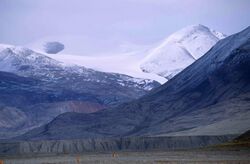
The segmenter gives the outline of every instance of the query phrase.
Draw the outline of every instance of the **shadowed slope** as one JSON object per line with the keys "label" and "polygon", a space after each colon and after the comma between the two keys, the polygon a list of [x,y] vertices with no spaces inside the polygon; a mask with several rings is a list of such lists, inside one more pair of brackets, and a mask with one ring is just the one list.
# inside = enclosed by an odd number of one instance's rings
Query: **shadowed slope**
{"label": "shadowed slope", "polygon": [[68,113],[59,116],[51,122],[20,137],[20,139],[65,139],[78,138],[101,137],[136,136],[175,135],[200,135],[205,134],[210,135],[239,134],[249,129],[250,121],[250,50],[250,26],[248,28],[237,34],[228,37],[220,41],[207,53],[197,61],[168,82],[142,98],[132,102],[123,104],[116,108],[91,114],[84,114]]}

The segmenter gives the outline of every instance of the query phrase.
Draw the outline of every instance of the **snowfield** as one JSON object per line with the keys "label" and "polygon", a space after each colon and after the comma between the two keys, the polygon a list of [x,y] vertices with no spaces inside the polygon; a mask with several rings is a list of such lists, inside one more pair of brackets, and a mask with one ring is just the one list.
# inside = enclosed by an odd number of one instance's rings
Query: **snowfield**
{"label": "snowfield", "polygon": [[140,68],[145,72],[154,73],[167,78],[170,79],[189,65],[198,59],[203,55],[216,43],[221,39],[227,37],[223,34],[214,30],[208,28],[208,27],[201,25],[193,25],[182,29],[169,36],[166,40],[157,47],[150,52],[141,63]]}
{"label": "snowfield", "polygon": [[82,66],[96,70],[104,72],[108,72],[124,74],[134,77],[138,78],[149,79],[157,81],[162,84],[166,82],[167,81],[165,78],[153,73],[150,73],[142,72],[139,66],[140,62],[143,58],[144,56],[142,52],[142,55],[135,53],[128,53],[126,54],[115,55],[105,56],[81,56],[65,54],[56,55],[52,54],[48,54],[46,55],[54,59],[65,63],[69,65],[73,65],[74,64]]}
{"label": "snowfield", "polygon": [[[159,45],[143,46],[130,52],[118,53],[111,52],[106,54],[91,55],[89,54],[80,54],[74,53],[75,51],[71,51],[72,45],[67,50],[67,43],[71,44],[77,41],[83,42],[81,39],[77,38],[70,41],[70,37],[62,39],[64,41],[58,40],[65,44],[65,50],[64,50],[58,54],[48,54],[42,51],[38,46],[44,41],[40,40],[38,43],[30,44],[28,47],[44,54],[56,60],[64,63],[67,65],[78,65],[104,72],[118,73],[127,75],[138,78],[149,79],[157,81],[162,84],[176,75],[203,55],[218,41],[226,37],[225,35],[202,25],[191,25],[193,26],[188,26],[174,33],[168,37]],[[81,43],[77,43],[75,48],[80,50],[83,47]]]}

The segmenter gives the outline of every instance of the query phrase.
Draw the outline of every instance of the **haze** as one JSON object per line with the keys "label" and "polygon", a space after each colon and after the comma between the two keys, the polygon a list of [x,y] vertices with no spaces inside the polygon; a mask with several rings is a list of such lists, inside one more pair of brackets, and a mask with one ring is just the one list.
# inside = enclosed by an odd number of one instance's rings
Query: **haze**
{"label": "haze", "polygon": [[250,21],[249,13],[250,5],[250,1],[246,0],[178,0],[108,0],[103,1],[99,0],[39,0],[0,0],[0,18],[1,22],[0,31],[0,43],[30,46],[35,46],[46,40],[57,40],[66,42],[66,47],[71,48],[71,53],[83,55],[92,55],[110,53],[119,53],[137,50],[158,43],[172,33],[188,25],[195,24],[202,24],[228,35],[239,31],[247,27]]}

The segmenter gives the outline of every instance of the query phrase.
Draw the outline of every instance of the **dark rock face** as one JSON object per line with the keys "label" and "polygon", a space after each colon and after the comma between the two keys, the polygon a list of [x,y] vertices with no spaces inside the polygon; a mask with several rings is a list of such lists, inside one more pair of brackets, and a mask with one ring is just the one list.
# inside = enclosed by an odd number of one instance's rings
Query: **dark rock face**
{"label": "dark rock face", "polygon": [[58,42],[48,42],[46,43],[45,43],[44,47],[44,51],[49,54],[55,54],[63,50],[64,49],[64,45],[62,43]]}
{"label": "dark rock face", "polygon": [[247,131],[236,138],[235,137],[234,141],[239,142],[250,142],[250,130]]}
{"label": "dark rock face", "polygon": [[0,143],[0,155],[21,155],[44,154],[55,154],[76,153],[93,152],[124,151],[135,151],[158,150],[170,150],[183,149],[198,148],[230,141],[234,136],[181,136],[177,137],[140,137],[120,138],[92,139],[70,140],[60,140],[40,141],[36,141],[8,142]]}
{"label": "dark rock face", "polygon": [[33,128],[41,125],[50,121],[58,115],[67,112],[73,112],[90,113],[98,111],[107,107],[103,104],[100,104],[97,99],[93,96],[83,93],[74,95],[76,94],[73,91],[63,92],[63,89],[58,88],[54,87],[49,88],[43,81],[36,79],[25,77],[18,76],[14,74],[5,72],[0,72],[0,134],[1,138],[7,138],[13,135],[17,135]]}
{"label": "dark rock face", "polygon": [[250,128],[250,85],[249,81],[250,59],[250,27],[245,30],[220,41],[205,55],[172,79],[162,86],[154,90],[147,95],[135,101],[123,104],[114,109],[107,110],[91,114],[84,114],[66,113],[59,116],[49,123],[39,128],[33,130],[18,138],[20,139],[30,139],[34,140],[53,139],[68,139],[87,138],[91,137],[98,138],[102,137],[147,136],[192,135],[211,135],[240,134]]}

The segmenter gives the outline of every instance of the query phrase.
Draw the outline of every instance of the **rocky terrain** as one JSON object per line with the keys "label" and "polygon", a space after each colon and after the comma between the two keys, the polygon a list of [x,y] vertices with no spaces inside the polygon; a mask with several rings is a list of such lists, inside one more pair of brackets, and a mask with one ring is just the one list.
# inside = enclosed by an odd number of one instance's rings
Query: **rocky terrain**
{"label": "rocky terrain", "polygon": [[250,142],[250,130],[249,130],[247,131],[241,135],[234,139],[234,141],[238,142],[237,141],[239,142],[241,141],[245,142],[243,141]]}
{"label": "rocky terrain", "polygon": [[239,151],[239,150],[241,151],[245,150],[250,151],[250,135],[249,131],[250,133],[249,129],[248,131],[244,133],[239,136],[238,136],[232,140],[228,142],[223,142],[225,143],[218,144],[208,147],[209,150],[216,150],[233,151],[231,150],[236,151],[234,150]]}
{"label": "rocky terrain", "polygon": [[115,108],[90,114],[66,113],[58,116],[54,120],[47,124],[31,131],[17,138],[23,140],[69,139],[88,138],[138,136],[174,136],[207,135],[235,135],[243,133],[249,129],[250,122],[250,110],[249,106],[250,90],[250,75],[249,71],[250,63],[249,49],[250,41],[250,27],[239,33],[228,37],[218,42],[211,50],[198,60],[175,77],[162,86],[154,90],[145,96],[135,101],[123,104]]}
{"label": "rocky terrain", "polygon": [[186,149],[206,147],[207,146],[227,142],[232,140],[236,136],[230,135],[226,136],[192,136],[154,137],[139,137],[117,138],[95,138],[72,140],[58,140],[36,141],[29,141],[3,142],[5,141],[0,142],[0,155],[20,155],[43,154],[69,154],[75,154],[87,152],[99,152],[122,151],[149,151],[156,150],[161,151]]}
{"label": "rocky terrain", "polygon": [[133,99],[138,98],[146,93],[150,90],[160,85],[159,83],[151,80],[134,78],[126,75],[100,72],[75,65],[71,66],[66,66],[62,63],[48,57],[44,55],[25,48],[6,45],[0,45],[0,111],[1,115],[0,128],[0,138],[8,138],[26,132],[26,131],[39,126],[50,121],[58,115],[67,112],[74,112],[89,113],[98,111]]}

